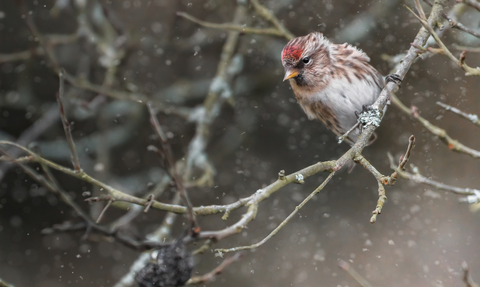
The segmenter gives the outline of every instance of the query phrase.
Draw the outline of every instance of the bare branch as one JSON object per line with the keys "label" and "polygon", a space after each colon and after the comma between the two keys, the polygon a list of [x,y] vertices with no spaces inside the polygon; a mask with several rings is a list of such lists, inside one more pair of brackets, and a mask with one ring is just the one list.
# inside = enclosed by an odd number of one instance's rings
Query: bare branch
{"label": "bare branch", "polygon": [[19,61],[23,61],[29,59],[34,56],[39,55],[44,55],[44,51],[41,47],[37,47],[32,49],[24,51],[6,54],[0,54],[0,63],[10,62]]}
{"label": "bare branch", "polygon": [[470,270],[467,263],[464,261],[463,263],[462,261],[463,276],[463,280],[467,287],[478,287],[478,286],[473,280],[470,275]]}
{"label": "bare branch", "polygon": [[0,280],[0,287],[14,287],[14,285],[10,285],[12,284],[6,282],[1,279]]}
{"label": "bare branch", "polygon": [[[478,38],[480,38],[480,33],[476,32],[476,31],[469,28],[464,25],[448,15],[444,13],[442,13],[442,17],[446,19],[448,22],[451,28],[454,28],[462,31]],[[431,6],[434,5],[428,0],[422,0],[426,3]]]}
{"label": "bare branch", "polygon": [[101,212],[96,221],[97,224],[100,223],[100,222],[107,210],[114,201],[111,197],[107,202],[107,203]]}
{"label": "bare branch", "polygon": [[[210,137],[210,126],[218,115],[218,112],[225,101],[229,100],[233,102],[233,94],[231,86],[233,79],[241,70],[241,63],[234,62],[234,53],[236,49],[240,33],[236,31],[230,31],[222,48],[220,59],[215,76],[210,85],[208,93],[203,103],[202,109],[203,113],[196,119],[197,123],[194,137],[191,140],[188,147],[187,164],[184,178],[189,181],[195,168],[200,168],[203,173],[195,183],[197,185],[213,185],[213,180],[214,168],[211,164],[205,151]],[[236,8],[233,23],[238,24],[244,22],[247,14],[247,7],[243,4],[239,2]]]}
{"label": "bare branch", "polygon": [[475,150],[468,147],[459,142],[460,141],[455,140],[448,135],[446,131],[432,124],[427,120],[420,116],[417,110],[412,113],[412,109],[410,109],[403,104],[395,95],[392,95],[391,102],[398,108],[405,113],[412,116],[419,122],[429,131],[436,136],[443,142],[445,143],[450,150],[458,152],[467,154],[475,158],[480,158],[480,151]]}
{"label": "bare branch", "polygon": [[453,43],[453,48],[459,50],[463,51],[476,53],[480,53],[480,47],[472,47],[462,46],[454,44]]}
{"label": "bare branch", "polygon": [[[472,68],[468,66],[465,62],[460,59],[457,59],[448,49],[438,36],[432,27],[426,20],[427,19],[422,18],[414,13],[414,12],[407,7],[412,13],[430,33],[440,47],[442,54],[445,54],[447,56],[466,72],[465,75],[468,76],[479,76],[480,74],[480,68]],[[427,50],[434,52],[436,51],[431,49],[432,48],[427,48]],[[423,14],[423,10],[420,10],[422,12]],[[420,8],[421,9],[421,6],[419,6]]]}
{"label": "bare branch", "polygon": [[441,190],[449,191],[455,194],[466,196],[466,197],[459,200],[460,202],[475,203],[480,202],[480,190],[468,188],[462,188],[445,184],[428,178],[420,174],[418,167],[412,166],[413,170],[413,174],[402,170],[395,166],[393,158],[390,154],[389,159],[391,168],[395,170],[400,177],[411,180],[412,181],[418,183],[426,184]]}
{"label": "bare branch", "polygon": [[66,137],[70,150],[71,154],[71,158],[75,172],[80,172],[81,168],[78,156],[75,147],[71,131],[71,126],[66,116],[66,115],[63,103],[64,91],[64,70],[61,70],[59,74],[59,91],[57,95],[57,101],[60,110],[60,114]]}
{"label": "bare branch", "polygon": [[353,279],[363,287],[372,287],[372,285],[364,278],[352,267],[350,265],[348,262],[341,260],[339,260],[337,264],[338,264],[338,266],[348,273]]}
{"label": "bare branch", "polygon": [[[400,159],[399,165],[398,166],[396,170],[398,169],[403,171],[405,170],[405,166],[407,163],[410,157],[411,151],[415,146],[415,138],[412,134],[409,138],[409,143],[407,149],[405,153]],[[398,174],[395,170],[390,176],[389,179],[389,183],[387,184],[391,185],[395,184],[395,183],[398,178]]]}
{"label": "bare branch", "polygon": [[269,235],[259,242],[248,246],[242,246],[233,248],[225,249],[216,249],[215,251],[224,253],[231,252],[253,249],[258,247],[262,245],[271,238],[278,233],[279,230],[289,222],[307,202],[323,189],[330,180],[334,176],[335,172],[331,172],[319,187],[318,187],[298,205],[293,212],[272,231]]}
{"label": "bare branch", "polygon": [[208,28],[212,28],[222,30],[227,30],[245,33],[249,34],[266,35],[274,36],[285,37],[284,33],[278,29],[270,28],[260,28],[246,27],[239,24],[235,24],[225,23],[220,24],[207,22],[196,18],[184,12],[177,12],[177,15],[184,18],[189,20],[195,23]]}
{"label": "bare branch", "polygon": [[[146,104],[150,115],[150,121],[160,141],[160,144],[162,148],[163,155],[165,158],[165,162],[164,164],[167,170],[171,170],[171,176],[174,180],[176,184],[177,189],[183,201],[187,208],[187,214],[191,224],[191,228],[188,232],[198,232],[197,227],[197,223],[191,202],[185,188],[183,183],[183,179],[179,176],[173,156],[170,145],[159,123],[154,110],[150,102]],[[153,198],[149,201],[152,202]]]}
{"label": "bare branch", "polygon": [[222,263],[213,270],[210,272],[201,276],[195,276],[188,280],[186,284],[187,285],[191,285],[204,284],[215,279],[215,276],[222,273],[225,268],[232,263],[240,259],[243,255],[242,253],[238,253],[234,255],[225,259]]}
{"label": "bare branch", "polygon": [[250,0],[250,2],[254,8],[257,14],[258,14],[266,20],[272,23],[282,35],[284,37],[288,40],[289,40],[295,37],[294,36],[279,20],[273,13],[260,4],[258,0]]}
{"label": "bare branch", "polygon": [[153,196],[155,195],[151,194],[147,197],[148,202],[144,210],[144,211],[146,214],[149,210],[150,209],[155,197]]}
{"label": "bare branch", "polygon": [[477,114],[468,114],[456,108],[441,102],[436,102],[436,104],[441,106],[446,109],[444,110],[450,111],[460,116],[469,120],[475,124],[475,125],[480,126],[480,120]]}
{"label": "bare branch", "polygon": [[384,185],[379,181],[378,182],[378,194],[379,194],[376,207],[375,210],[372,211],[372,216],[370,219],[370,223],[372,223],[372,224],[376,222],[377,215],[381,214],[384,204],[385,203],[387,198]]}
{"label": "bare branch", "polygon": [[480,12],[480,2],[479,2],[475,0],[456,0],[457,3],[464,3],[476,9]]}

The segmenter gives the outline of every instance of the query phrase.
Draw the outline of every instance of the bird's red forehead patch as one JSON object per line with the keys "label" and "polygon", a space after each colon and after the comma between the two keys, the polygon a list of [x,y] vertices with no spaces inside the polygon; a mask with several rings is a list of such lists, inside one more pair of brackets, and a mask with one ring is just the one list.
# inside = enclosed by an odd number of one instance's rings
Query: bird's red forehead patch
{"label": "bird's red forehead patch", "polygon": [[299,45],[288,45],[284,47],[282,54],[282,59],[286,59],[288,58],[292,59],[297,60],[301,57],[303,51],[303,47]]}

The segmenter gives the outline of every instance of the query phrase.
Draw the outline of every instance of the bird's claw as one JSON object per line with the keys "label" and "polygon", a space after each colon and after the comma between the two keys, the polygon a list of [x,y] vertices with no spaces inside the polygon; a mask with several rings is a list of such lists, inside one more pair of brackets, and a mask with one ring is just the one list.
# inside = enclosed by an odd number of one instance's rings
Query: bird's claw
{"label": "bird's claw", "polygon": [[401,77],[397,74],[393,73],[394,74],[391,74],[387,76],[386,75],[385,81],[386,79],[386,83],[392,82],[399,86],[400,88],[402,81]]}

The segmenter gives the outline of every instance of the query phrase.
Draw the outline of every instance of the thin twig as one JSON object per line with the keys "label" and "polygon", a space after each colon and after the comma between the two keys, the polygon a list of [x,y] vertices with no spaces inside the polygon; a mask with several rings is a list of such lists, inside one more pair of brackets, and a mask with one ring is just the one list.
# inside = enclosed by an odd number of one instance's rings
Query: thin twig
{"label": "thin twig", "polygon": [[348,262],[341,260],[339,260],[337,264],[338,264],[338,266],[348,273],[353,279],[363,287],[372,287],[372,285],[364,278],[352,267],[350,265]]}
{"label": "thin twig", "polygon": [[[156,133],[159,138],[162,149],[163,155],[166,159],[164,164],[165,164],[166,169],[171,171],[171,176],[174,180],[178,191],[182,200],[187,208],[187,215],[189,219],[191,224],[191,228],[190,232],[196,232],[198,226],[193,209],[191,202],[184,186],[182,177],[180,177],[177,171],[176,164],[173,158],[173,154],[171,150],[171,147],[166,136],[161,127],[156,116],[156,114],[150,102],[148,101],[147,106],[150,116],[150,121]],[[153,199],[149,200],[153,202]]]}
{"label": "thin twig", "polygon": [[[442,50],[442,54],[444,54],[447,56],[466,72],[465,75],[468,76],[480,76],[480,68],[472,68],[467,65],[464,60],[458,59],[453,55],[441,40],[436,33],[430,24],[426,20],[426,19],[419,16],[414,13],[411,9],[407,7],[407,8],[421,23],[429,32],[435,40]],[[422,15],[423,11],[420,5],[419,8],[419,13]],[[432,51],[431,48],[427,48],[427,50]]]}
{"label": "thin twig", "polygon": [[[451,17],[444,13],[442,13],[442,17],[446,19],[448,22],[450,26],[451,27],[460,30],[478,38],[480,38],[480,33],[467,27],[461,23],[457,21]],[[426,3],[431,6],[434,5],[428,0],[422,0]]]}
{"label": "thin twig", "polygon": [[294,38],[294,35],[287,29],[286,28],[275,15],[262,5],[260,4],[258,0],[250,0],[250,2],[254,8],[257,14],[264,18],[266,20],[272,23],[278,30],[282,35],[284,37],[288,40]]}
{"label": "thin twig", "polygon": [[144,210],[144,213],[147,213],[151,207],[152,204],[154,200],[154,196],[155,195],[151,194],[147,197],[148,202]]}
{"label": "thin twig", "polygon": [[107,210],[114,201],[111,197],[107,202],[107,203],[99,215],[96,221],[97,224],[100,223],[100,222]]}
{"label": "thin twig", "polygon": [[342,143],[349,135],[352,131],[356,129],[360,124],[360,122],[358,121],[351,127],[353,128],[351,128],[341,136],[338,139],[338,144]]}
{"label": "thin twig", "polygon": [[319,187],[318,187],[308,196],[297,206],[296,206],[294,211],[284,220],[267,236],[259,242],[248,246],[243,246],[226,249],[217,249],[214,251],[225,253],[229,252],[233,252],[243,250],[247,250],[256,248],[262,245],[271,238],[278,233],[278,231],[286,225],[298,212],[307,202],[323,189],[330,180],[334,176],[335,172],[331,172],[327,177],[322,183]]}
{"label": "thin twig", "polygon": [[418,111],[414,111],[416,112],[412,114],[412,110],[406,106],[394,95],[391,96],[391,101],[395,106],[408,115],[412,115],[414,119],[421,123],[426,129],[436,136],[443,142],[447,145],[448,149],[454,151],[472,156],[474,158],[480,158],[480,151],[475,150],[464,145],[458,141],[450,137],[445,130],[438,127],[432,124],[426,119],[419,115]]}
{"label": "thin twig", "polygon": [[389,178],[389,185],[391,185],[395,184],[396,180],[398,179],[398,175],[397,171],[395,171],[398,169],[403,171],[405,170],[405,166],[407,163],[410,157],[411,151],[415,146],[415,138],[412,134],[409,138],[409,143],[407,149],[405,153],[400,159],[399,165],[398,165],[397,169],[391,174]]}
{"label": "thin twig", "polygon": [[199,19],[184,12],[177,12],[177,15],[205,27],[210,28],[222,30],[228,30],[233,31],[250,34],[265,35],[285,37],[284,32],[274,28],[260,28],[248,27],[237,24],[227,23],[218,24],[204,21]]}
{"label": "thin twig", "polygon": [[71,126],[66,116],[66,115],[63,103],[64,91],[64,70],[59,71],[59,91],[57,95],[57,101],[60,110],[60,114],[66,137],[70,150],[71,154],[71,158],[74,169],[76,172],[80,172],[81,168],[78,156],[75,147],[71,131]]}
{"label": "thin twig", "polygon": [[460,116],[469,120],[473,123],[478,126],[480,126],[480,120],[477,114],[468,114],[454,107],[441,102],[436,102],[436,104],[442,106],[445,110],[450,111]]}
{"label": "thin twig", "polygon": [[0,280],[0,287],[15,287],[15,286],[2,280],[1,278]]}
{"label": "thin twig", "polygon": [[480,190],[469,188],[462,188],[445,184],[428,178],[420,174],[420,173],[417,167],[413,166],[412,167],[414,173],[413,174],[400,169],[395,165],[393,157],[389,154],[388,156],[390,163],[390,167],[395,170],[400,177],[410,180],[414,182],[419,183],[426,184],[441,190],[449,191],[455,194],[464,196],[466,197],[458,199],[460,202],[475,203],[480,202]]}
{"label": "thin twig", "polygon": [[195,276],[188,280],[186,284],[187,285],[205,284],[206,283],[215,279],[215,276],[222,273],[225,268],[232,263],[240,259],[243,255],[241,252],[227,258],[218,266],[215,269],[208,273],[201,276]]}

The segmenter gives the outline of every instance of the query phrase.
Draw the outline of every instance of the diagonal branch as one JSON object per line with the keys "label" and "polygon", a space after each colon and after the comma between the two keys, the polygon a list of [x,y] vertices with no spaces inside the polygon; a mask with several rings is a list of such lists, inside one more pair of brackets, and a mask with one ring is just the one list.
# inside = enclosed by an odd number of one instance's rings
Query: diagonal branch
{"label": "diagonal branch", "polygon": [[[448,15],[444,13],[442,13],[442,17],[446,19],[451,27],[462,31],[466,33],[470,34],[475,37],[480,38],[480,33],[479,33],[476,31],[467,27],[463,24],[460,22],[456,21],[457,16],[453,18]],[[426,3],[431,6],[434,5],[428,0],[422,0]],[[459,8],[462,10],[464,9]]]}
{"label": "diagonal branch", "polygon": [[338,264],[338,266],[348,273],[360,286],[365,287],[372,287],[372,285],[362,276],[347,262],[343,260],[339,260],[337,264]]}
{"label": "diagonal branch", "polygon": [[278,233],[278,231],[286,225],[298,212],[305,204],[324,188],[329,181],[333,178],[335,172],[331,172],[319,187],[318,187],[308,196],[297,206],[296,206],[294,211],[273,230],[269,235],[259,242],[248,246],[243,246],[226,249],[216,249],[215,251],[224,253],[244,250],[248,250],[256,248],[262,245],[271,238]]}
{"label": "diagonal branch", "polygon": [[[161,158],[162,157],[166,158],[164,164],[167,171],[170,170],[170,176],[174,179],[177,189],[181,198],[187,209],[188,218],[191,224],[191,229],[188,231],[194,233],[198,232],[197,227],[197,223],[191,202],[187,193],[184,185],[183,180],[179,175],[176,166],[170,144],[169,144],[166,136],[161,127],[151,103],[149,102],[147,105],[150,117],[150,121],[159,139],[162,150]],[[148,202],[150,207],[154,199],[153,198]]]}
{"label": "diagonal branch", "polygon": [[63,103],[64,91],[64,70],[62,69],[59,73],[59,91],[57,95],[57,102],[59,106],[61,119],[62,119],[62,123],[70,150],[71,154],[71,158],[75,172],[80,172],[81,168],[77,152],[76,151],[71,131],[71,126],[66,116],[66,115]]}
{"label": "diagonal branch", "polygon": [[226,267],[232,263],[239,260],[243,255],[242,253],[238,253],[234,255],[225,259],[222,263],[213,270],[210,272],[201,276],[196,276],[191,278],[187,281],[186,285],[193,285],[204,284],[214,280],[216,275],[221,274]]}
{"label": "diagonal branch", "polygon": [[[464,56],[458,59],[452,54],[441,40],[432,27],[432,25],[426,21],[426,19],[419,16],[414,13],[411,9],[407,7],[412,13],[421,23],[428,31],[435,40],[440,47],[441,53],[446,55],[448,57],[466,72],[465,75],[468,76],[480,76],[480,68],[472,68],[468,66],[465,62]],[[421,15],[424,13],[420,5],[417,6]],[[430,51],[435,51],[430,48],[426,48]]]}
{"label": "diagonal branch", "polygon": [[467,287],[479,287],[473,280],[470,275],[470,270],[468,264],[464,261],[463,263],[462,261],[463,276],[463,280]]}
{"label": "diagonal branch", "polygon": [[262,5],[260,4],[258,0],[250,0],[250,2],[254,8],[257,14],[264,18],[266,20],[272,23],[276,28],[282,35],[282,36],[288,40],[289,40],[295,37],[294,36],[280,21],[277,17],[266,8]]}

